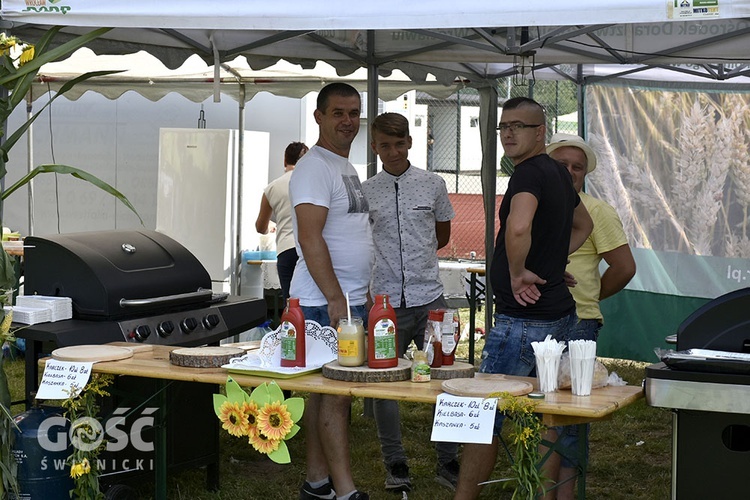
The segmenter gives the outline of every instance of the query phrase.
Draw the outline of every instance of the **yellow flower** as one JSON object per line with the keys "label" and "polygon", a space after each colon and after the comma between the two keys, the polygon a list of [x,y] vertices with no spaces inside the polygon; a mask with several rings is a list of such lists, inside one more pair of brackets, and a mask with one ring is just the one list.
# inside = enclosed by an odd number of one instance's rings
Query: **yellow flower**
{"label": "yellow flower", "polygon": [[247,419],[247,426],[246,430],[245,435],[250,436],[254,435],[257,431],[258,416],[259,410],[257,404],[253,401],[244,401],[241,406],[242,412],[246,415]]}
{"label": "yellow flower", "polygon": [[70,474],[72,478],[76,479],[80,477],[85,474],[88,474],[91,470],[90,464],[88,459],[84,458],[82,462],[76,463],[71,466],[71,470]]}
{"label": "yellow flower", "polygon": [[10,53],[10,49],[18,43],[18,39],[14,36],[8,37],[3,33],[0,37],[0,54],[4,55]]}
{"label": "yellow flower", "polygon": [[249,437],[249,442],[253,447],[257,451],[261,453],[268,454],[278,449],[281,439],[275,440],[270,439],[265,435],[261,432],[256,432],[255,434]]}
{"label": "yellow flower", "polygon": [[238,437],[245,435],[248,424],[248,416],[243,412],[238,403],[232,403],[228,401],[221,405],[219,418],[222,423],[222,428],[228,431],[230,435]]}
{"label": "yellow flower", "polygon": [[34,45],[28,45],[23,48],[20,58],[20,64],[21,66],[30,61],[34,58],[35,54],[35,49]]}
{"label": "yellow flower", "polygon": [[265,404],[258,414],[258,421],[257,425],[260,432],[272,440],[281,440],[288,434],[294,424],[291,415],[287,409],[286,405],[282,404],[277,400],[275,403]]}

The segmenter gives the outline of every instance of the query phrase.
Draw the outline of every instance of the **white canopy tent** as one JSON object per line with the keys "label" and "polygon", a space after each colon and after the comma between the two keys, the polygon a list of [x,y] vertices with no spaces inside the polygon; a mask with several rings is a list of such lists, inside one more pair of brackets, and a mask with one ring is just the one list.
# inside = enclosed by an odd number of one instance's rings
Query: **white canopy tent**
{"label": "white canopy tent", "polygon": [[[306,69],[283,60],[263,70],[252,70],[243,55],[219,65],[218,79],[215,78],[215,69],[195,55],[187,59],[179,68],[172,70],[163,65],[156,57],[144,51],[122,55],[97,55],[88,48],[81,48],[65,60],[46,64],[38,72],[34,87],[35,99],[41,92],[58,91],[64,83],[85,73],[96,71],[120,71],[115,74],[95,77],[78,84],[65,93],[66,99],[75,100],[90,90],[113,100],[128,91],[133,91],[152,101],[157,101],[169,93],[176,92],[194,102],[200,103],[215,95],[216,82],[222,95],[227,95],[236,101],[248,101],[259,92],[269,92],[275,95],[299,98],[334,81],[342,81],[350,84],[362,91],[367,91],[367,69],[361,68],[347,76],[339,76],[333,67],[322,61],[317,62],[314,68]],[[460,81],[453,85],[440,84],[431,76],[421,83],[412,83],[403,72],[396,70],[390,75],[379,79],[379,97],[384,100],[392,100],[415,88],[437,98],[445,98],[454,93]]]}
{"label": "white canopy tent", "polygon": [[[27,41],[37,39],[50,25],[66,25],[57,43],[96,27],[114,27],[111,31],[88,46],[97,53],[126,54],[145,49],[171,68],[179,67],[192,53],[217,66],[242,54],[253,69],[267,68],[281,59],[312,69],[319,60],[328,62],[342,76],[363,67],[368,69],[368,114],[375,114],[379,89],[375,74],[388,75],[398,68],[414,82],[422,82],[431,74],[444,84],[461,78],[480,90],[483,157],[483,189],[485,197],[487,256],[493,252],[496,155],[497,79],[528,69],[538,73],[548,72],[584,87],[587,83],[611,78],[695,80],[716,88],[728,87],[749,89],[750,0],[616,0],[608,2],[585,0],[498,2],[483,0],[458,4],[451,0],[407,3],[391,0],[376,3],[292,0],[274,3],[226,0],[218,4],[195,0],[156,3],[146,0],[104,2],[91,0],[41,1],[30,7],[25,0],[4,0],[0,12],[4,27]],[[491,308],[487,308],[487,321],[491,320]],[[580,116],[586,115],[581,103]]]}

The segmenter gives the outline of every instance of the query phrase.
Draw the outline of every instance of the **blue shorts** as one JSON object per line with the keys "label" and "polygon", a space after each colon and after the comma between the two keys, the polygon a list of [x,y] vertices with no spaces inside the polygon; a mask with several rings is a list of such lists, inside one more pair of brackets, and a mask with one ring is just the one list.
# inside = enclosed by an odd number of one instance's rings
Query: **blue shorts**
{"label": "blue shorts", "polygon": [[[306,320],[311,320],[315,321],[322,326],[330,326],[330,321],[328,313],[328,308],[327,304],[322,306],[300,306]],[[368,314],[364,305],[358,306],[351,306],[351,312],[352,316],[358,316],[362,318],[364,326],[367,327],[367,318]]]}
{"label": "blue shorts", "polygon": [[573,328],[566,337],[565,340],[567,342],[571,340],[591,340],[596,341],[598,338],[599,332],[602,327],[602,323],[597,319],[579,319]]}
{"label": "blue shorts", "polygon": [[[517,376],[534,376],[536,361],[531,343],[544,340],[548,335],[559,341],[563,341],[578,320],[574,311],[568,315],[556,320],[545,320],[516,318],[501,314],[494,314],[494,325],[486,337],[479,372],[484,373],[499,373]],[[494,432],[499,437],[504,419],[504,415],[498,414],[495,420]]]}
{"label": "blue shorts", "polygon": [[[571,468],[575,468],[579,466],[580,462],[578,455],[579,437],[579,427],[576,425],[570,425],[566,426],[554,427],[552,429],[556,431],[558,435],[558,447],[557,451],[560,455],[561,463],[561,467]],[[585,444],[585,451],[586,463],[588,463],[589,449],[589,436],[590,424],[586,424],[586,431],[584,436]]]}

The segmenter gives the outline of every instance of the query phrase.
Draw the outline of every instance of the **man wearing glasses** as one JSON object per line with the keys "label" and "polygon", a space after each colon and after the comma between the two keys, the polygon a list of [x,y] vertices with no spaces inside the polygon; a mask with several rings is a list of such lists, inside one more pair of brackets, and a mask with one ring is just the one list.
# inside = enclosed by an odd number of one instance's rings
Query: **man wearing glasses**
{"label": "man wearing glasses", "polygon": [[[531,343],[544,340],[547,335],[562,341],[576,323],[575,304],[564,279],[568,255],[580,247],[592,230],[593,224],[573,185],[570,175],[565,168],[547,155],[545,149],[546,130],[544,110],[536,101],[526,98],[512,98],[504,104],[498,131],[505,154],[513,162],[515,169],[499,209],[500,227],[495,246],[490,275],[495,304],[494,325],[487,336],[479,372],[526,376],[531,375],[535,368],[535,358]],[[496,418],[492,444],[465,444],[455,500],[475,499],[483,488],[478,483],[488,480],[495,464],[503,418]]]}

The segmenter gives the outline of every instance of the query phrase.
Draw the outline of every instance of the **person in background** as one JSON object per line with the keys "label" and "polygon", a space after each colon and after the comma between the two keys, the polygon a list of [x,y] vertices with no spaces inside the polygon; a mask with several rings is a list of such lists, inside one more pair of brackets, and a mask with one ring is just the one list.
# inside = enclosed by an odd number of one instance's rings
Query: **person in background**
{"label": "person in background", "polygon": [[[547,148],[547,154],[570,171],[574,186],[593,221],[593,230],[581,247],[570,256],[567,272],[572,275],[576,283],[570,290],[575,301],[578,322],[567,340],[597,340],[599,331],[603,324],[603,317],[599,305],[600,301],[615,294],[624,288],[636,273],[636,265],[619,216],[612,206],[583,192],[586,176],[596,168],[597,158],[591,147],[580,136],[562,133],[553,135]],[[577,458],[556,453],[551,455],[545,467],[548,479],[557,483],[558,487],[547,491],[546,499],[573,499],[579,464]],[[572,425],[554,429],[555,434],[559,434],[565,449],[578,450],[578,426]],[[599,273],[599,265],[603,259],[608,265],[603,275]],[[586,448],[588,454],[588,432],[586,433]]]}
{"label": "person in background", "polygon": [[[371,125],[371,148],[381,158],[383,170],[362,184],[370,209],[369,217],[375,250],[375,263],[370,281],[370,295],[388,294],[395,309],[398,343],[398,357],[402,357],[413,340],[418,349],[422,349],[424,332],[430,310],[447,308],[439,275],[437,251],[449,243],[452,218],[456,215],[448,197],[445,181],[439,176],[412,165],[407,158],[412,144],[408,120],[399,113],[384,113],[377,117]],[[410,491],[411,484],[405,451],[401,439],[399,401],[374,399],[373,409],[384,462],[387,470],[385,489],[391,491]],[[457,459],[458,443],[437,443],[438,464],[436,480],[455,490],[459,466]]]}
{"label": "person in background", "polygon": [[298,258],[295,246],[292,223],[292,212],[289,197],[289,184],[292,173],[298,160],[308,151],[308,147],[302,142],[292,142],[286,147],[284,155],[284,174],[267,185],[262,196],[259,213],[255,223],[256,231],[261,234],[267,234],[269,230],[269,221],[274,220],[275,224],[277,259],[277,270],[284,300],[289,298],[289,288],[296,263]]}
{"label": "person in background", "polygon": [[[299,298],[306,319],[336,328],[340,319],[348,315],[346,292],[352,305],[351,314],[366,319],[365,303],[373,257],[372,238],[368,217],[368,206],[356,171],[348,160],[351,145],[359,131],[361,104],[359,92],[349,85],[337,82],[325,86],[319,93],[314,117],[319,127],[319,140],[300,161],[292,174],[289,191],[293,214],[293,225],[299,257],[291,283],[290,295]],[[306,452],[306,480],[300,490],[300,500],[322,499],[367,500],[369,496],[355,487],[351,471],[348,432],[351,397],[310,393],[304,413]]]}
{"label": "person in background", "polygon": [[[592,230],[592,222],[574,187],[569,173],[545,152],[546,122],[544,109],[530,98],[512,98],[504,104],[498,129],[505,154],[515,166],[499,210],[500,228],[495,245],[490,276],[495,302],[494,324],[486,338],[479,372],[526,376],[533,374],[536,364],[531,342],[543,341],[547,335],[562,341],[576,321],[575,304],[566,284],[564,276],[568,255],[579,248]],[[491,444],[468,443],[464,445],[455,500],[476,499],[482,491],[481,483],[488,480],[496,462],[500,433],[504,419],[496,416],[494,434]]]}

